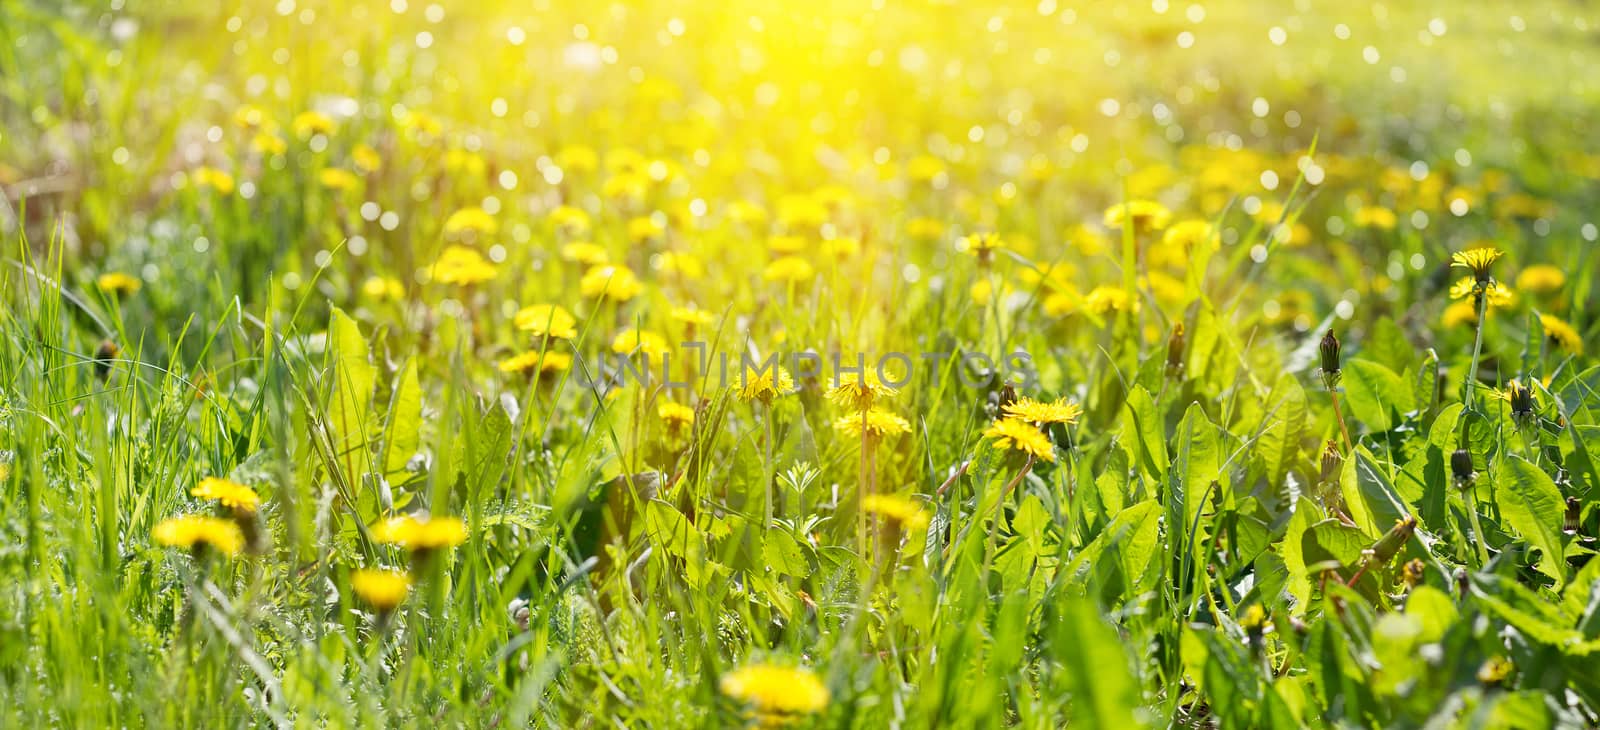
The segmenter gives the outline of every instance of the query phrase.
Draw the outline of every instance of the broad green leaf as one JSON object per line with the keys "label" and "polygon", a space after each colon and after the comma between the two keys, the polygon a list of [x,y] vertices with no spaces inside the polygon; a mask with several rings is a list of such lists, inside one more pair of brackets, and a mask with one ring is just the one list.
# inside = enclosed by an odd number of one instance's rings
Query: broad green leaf
{"label": "broad green leaf", "polygon": [[1392,370],[1378,363],[1357,358],[1353,358],[1344,365],[1344,378],[1346,398],[1349,404],[1350,415],[1376,431],[1389,431],[1401,422],[1401,415],[1412,409],[1412,389]]}
{"label": "broad green leaf", "polygon": [[1414,359],[1417,348],[1410,343],[1399,326],[1390,317],[1381,317],[1368,333],[1360,351],[1361,358],[1382,365],[1395,373],[1406,369]]}
{"label": "broad green leaf", "polygon": [[420,434],[422,422],[422,393],[418,380],[416,360],[408,360],[397,377],[387,423],[387,436],[384,447],[385,472],[393,479],[404,474],[407,463],[420,447]]}
{"label": "broad green leaf", "polygon": [[763,543],[763,555],[767,564],[773,572],[796,577],[804,577],[810,574],[810,565],[800,544],[788,533],[782,530],[775,529],[767,531]]}
{"label": "broad green leaf", "polygon": [[1159,479],[1165,475],[1169,465],[1166,447],[1165,429],[1155,404],[1148,391],[1137,385],[1129,395],[1122,414],[1122,443],[1131,458],[1149,478]]}
{"label": "broad green leaf", "polygon": [[1495,502],[1505,522],[1540,552],[1538,569],[1555,580],[1558,590],[1566,580],[1567,567],[1563,552],[1561,531],[1566,506],[1559,490],[1543,470],[1519,456],[1512,455],[1501,462],[1494,491]]}
{"label": "broad green leaf", "polygon": [[1358,447],[1353,458],[1347,459],[1341,477],[1341,490],[1351,517],[1355,524],[1373,538],[1380,536],[1391,528],[1395,522],[1409,516],[1409,510],[1390,481],[1382,466],[1364,447]]}
{"label": "broad green leaf", "polygon": [[1054,645],[1058,666],[1053,675],[1053,687],[1068,699],[1068,715],[1076,727],[1120,729],[1140,726],[1132,710],[1141,704],[1139,686],[1132,672],[1124,642],[1116,630],[1105,622],[1097,605],[1085,599],[1071,599],[1059,603],[1059,612],[1054,621]]}
{"label": "broad green leaf", "polygon": [[1297,457],[1307,415],[1307,404],[1305,394],[1296,377],[1289,373],[1282,373],[1267,400],[1269,424],[1262,430],[1255,449],[1270,485],[1276,487],[1283,483],[1291,465]]}
{"label": "broad green leaf", "polygon": [[1196,519],[1209,495],[1212,482],[1218,481],[1220,465],[1219,449],[1216,443],[1217,427],[1209,421],[1197,402],[1190,406],[1175,432],[1176,460],[1170,472],[1174,494],[1174,503],[1183,507],[1182,513],[1185,537],[1193,534],[1197,526]]}
{"label": "broad green leaf", "polygon": [[338,308],[332,308],[327,335],[327,377],[331,378],[328,424],[335,452],[353,488],[366,492],[365,477],[369,469],[368,438],[369,428],[375,425],[371,407],[376,378],[376,368],[370,361],[368,344],[355,321]]}

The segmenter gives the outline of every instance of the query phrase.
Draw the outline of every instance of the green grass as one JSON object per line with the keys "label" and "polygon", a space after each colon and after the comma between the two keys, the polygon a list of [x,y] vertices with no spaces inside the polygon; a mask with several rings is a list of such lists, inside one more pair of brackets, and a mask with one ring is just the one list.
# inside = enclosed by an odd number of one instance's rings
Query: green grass
{"label": "green grass", "polygon": [[[237,16],[167,1],[120,8],[24,1],[0,9],[0,726],[731,726],[762,721],[722,686],[730,671],[760,663],[805,668],[829,690],[825,708],[791,718],[798,726],[1589,727],[1600,721],[1600,560],[1600,412],[1592,139],[1595,13],[1564,2],[1294,10],[1259,2],[1059,8],[1055,2],[862,7],[829,1],[732,10],[719,3],[471,4],[252,3]],[[189,493],[206,476],[226,477],[258,491],[260,548],[228,558],[158,545],[151,534],[163,519],[228,512]],[[827,398],[834,362],[906,353],[909,381],[879,403],[909,427],[868,446],[838,425],[860,415]],[[984,434],[1016,395],[1082,406],[1031,459]],[[767,403],[738,396],[740,361],[812,350],[825,367]],[[375,538],[374,526],[401,514],[461,517],[466,541],[423,557]],[[1507,306],[1452,298],[1451,254],[1482,244],[1505,251],[1491,273],[1516,294]],[[1103,220],[1111,205],[1147,198],[1218,234],[1184,243]],[[631,327],[665,338],[681,388],[619,368],[612,342]],[[638,296],[619,302],[583,291],[587,268],[563,250],[588,241],[640,279]],[[408,569],[415,585],[392,616],[352,594],[354,569]],[[513,325],[518,309],[543,302],[573,311],[575,338],[537,340]],[[469,286],[442,281],[436,262],[451,244],[479,251],[495,274]],[[930,524],[904,531],[858,507],[867,492],[907,497]],[[569,368],[536,380],[497,365],[525,351],[575,356]],[[284,152],[264,151],[233,116],[258,106]],[[447,232],[452,213],[486,208],[495,231]],[[338,123],[327,135],[298,135],[293,119],[315,108]],[[668,400],[696,408],[694,425],[673,430],[656,409]],[[993,231],[1003,244],[989,260],[968,254],[965,236]],[[1531,414],[1500,398],[1513,380],[1533,388]],[[134,276],[139,290],[113,294],[96,280],[113,271]],[[793,282],[769,274],[789,254],[813,268]],[[586,231],[551,220],[558,205],[585,211]],[[353,189],[329,188],[323,169],[354,171]],[[1317,342],[1331,329],[1343,350],[1324,363]],[[1548,336],[1541,314],[1572,330],[1575,343]],[[712,317],[691,326],[671,311],[690,304]],[[232,185],[201,185],[203,166],[228,172]],[[1564,273],[1561,285],[1538,287],[1539,265]]]}

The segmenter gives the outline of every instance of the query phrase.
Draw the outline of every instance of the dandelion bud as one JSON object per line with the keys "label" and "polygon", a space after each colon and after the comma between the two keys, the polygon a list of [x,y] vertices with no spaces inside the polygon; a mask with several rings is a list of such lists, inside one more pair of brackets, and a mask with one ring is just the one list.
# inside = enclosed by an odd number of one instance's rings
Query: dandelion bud
{"label": "dandelion bud", "polygon": [[1330,385],[1337,382],[1341,373],[1341,343],[1331,329],[1325,333],[1319,344],[1320,365],[1323,378]]}
{"label": "dandelion bud", "polygon": [[1335,441],[1329,439],[1326,443],[1320,459],[1320,482],[1326,484],[1336,482],[1343,467],[1344,458]]}
{"label": "dandelion bud", "polygon": [[1459,449],[1453,452],[1450,460],[1452,473],[1458,487],[1464,487],[1472,483],[1476,476],[1473,466],[1472,455],[1465,449]]}
{"label": "dandelion bud", "polygon": [[1488,660],[1481,665],[1477,673],[1477,679],[1486,686],[1495,687],[1502,685],[1509,679],[1515,667],[1510,660],[1502,656],[1498,656]]}
{"label": "dandelion bud", "polygon": [[1510,403],[1512,418],[1519,423],[1525,422],[1532,417],[1534,410],[1534,398],[1533,391],[1528,387],[1515,380],[1508,384],[1504,393],[1506,400]]}
{"label": "dandelion bud", "polygon": [[1371,557],[1376,565],[1387,565],[1411,537],[1414,533],[1418,523],[1416,517],[1408,517],[1395,521],[1393,527],[1381,537],[1372,549]]}
{"label": "dandelion bud", "polygon": [[1425,576],[1425,565],[1421,559],[1413,559],[1404,564],[1402,571],[1402,578],[1408,588],[1414,588],[1421,583]]}
{"label": "dandelion bud", "polygon": [[1182,372],[1184,367],[1185,339],[1185,330],[1182,322],[1174,323],[1167,345],[1167,359],[1166,364],[1169,375],[1176,375]]}
{"label": "dandelion bud", "polygon": [[105,339],[97,348],[94,361],[94,372],[99,380],[104,381],[108,377],[112,361],[118,357],[120,349],[111,339]]}

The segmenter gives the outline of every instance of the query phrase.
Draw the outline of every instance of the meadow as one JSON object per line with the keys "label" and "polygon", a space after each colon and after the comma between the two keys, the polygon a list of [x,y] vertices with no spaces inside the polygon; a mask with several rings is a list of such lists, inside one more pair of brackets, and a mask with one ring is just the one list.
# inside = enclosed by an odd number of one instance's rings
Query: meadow
{"label": "meadow", "polygon": [[1600,10],[1579,2],[887,2],[640,2],[357,0],[7,0],[0,16],[0,727],[1272,727],[1584,728],[1600,726],[1600,375],[1593,342],[1599,330]]}

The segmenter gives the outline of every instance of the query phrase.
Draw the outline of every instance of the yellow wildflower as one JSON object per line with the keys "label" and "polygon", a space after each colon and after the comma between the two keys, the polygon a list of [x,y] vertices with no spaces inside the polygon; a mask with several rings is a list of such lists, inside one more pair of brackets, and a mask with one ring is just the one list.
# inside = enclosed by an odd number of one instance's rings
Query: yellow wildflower
{"label": "yellow wildflower", "polygon": [[499,362],[497,367],[503,373],[535,373],[541,376],[555,374],[569,369],[572,361],[571,355],[565,353],[535,350],[522,353]]}
{"label": "yellow wildflower", "polygon": [[606,248],[591,242],[582,241],[565,244],[561,249],[561,256],[564,260],[590,267],[602,265],[608,262],[609,258]]}
{"label": "yellow wildflower", "polygon": [[350,588],[355,595],[381,613],[391,612],[403,602],[407,595],[412,583],[410,576],[403,571],[372,569],[357,569],[350,574]]}
{"label": "yellow wildflower", "polygon": [[643,285],[628,267],[613,265],[602,265],[590,268],[580,280],[580,290],[583,296],[594,298],[609,298],[618,302],[625,302],[639,295],[644,289]]}
{"label": "yellow wildflower", "polygon": [[530,333],[535,337],[549,336],[564,339],[574,339],[577,335],[575,327],[577,320],[567,309],[558,305],[550,304],[539,304],[523,308],[516,313],[513,320],[514,326],[518,329]]}
{"label": "yellow wildflower", "polygon": [[447,284],[470,285],[480,283],[494,279],[498,272],[496,267],[475,250],[464,246],[452,245],[445,249],[433,266],[432,276],[435,281]]}
{"label": "yellow wildflower", "polygon": [[231,194],[235,188],[235,183],[232,175],[219,169],[207,166],[202,166],[195,169],[191,174],[191,178],[196,187],[209,188],[223,195]]}
{"label": "yellow wildflower", "polygon": [[1560,290],[1566,282],[1566,276],[1563,270],[1554,266],[1542,264],[1527,267],[1520,272],[1516,279],[1516,289],[1536,295],[1552,294]]}
{"label": "yellow wildflower", "polygon": [[852,438],[859,439],[865,426],[866,436],[871,440],[876,441],[910,432],[911,425],[907,419],[880,408],[841,416],[833,422],[834,429],[843,435]]}
{"label": "yellow wildflower", "polygon": [[1126,291],[1119,287],[1102,285],[1092,289],[1085,298],[1086,305],[1089,310],[1100,315],[1104,315],[1114,311],[1120,311],[1129,312],[1137,310],[1137,303]]}
{"label": "yellow wildflower", "polygon": [[1503,255],[1501,251],[1491,246],[1481,246],[1452,254],[1452,268],[1457,267],[1470,269],[1477,281],[1487,281],[1489,277],[1489,270],[1492,264]]}
{"label": "yellow wildflower", "polygon": [[667,354],[670,348],[665,338],[652,332],[628,328],[617,334],[613,339],[610,346],[614,353],[622,355],[631,355],[635,353],[641,353],[645,356],[652,359],[658,359]]}
{"label": "yellow wildflower", "polygon": [[873,494],[863,497],[860,508],[865,512],[876,515],[898,526],[906,532],[918,532],[929,525],[930,516],[916,501],[902,496]]}
{"label": "yellow wildflower", "polygon": [[1539,318],[1545,336],[1563,349],[1574,354],[1582,353],[1582,340],[1577,330],[1568,323],[1552,315],[1541,314]]}
{"label": "yellow wildflower", "polygon": [[657,412],[659,418],[665,425],[670,432],[676,433],[685,428],[692,426],[695,420],[696,414],[694,409],[688,406],[669,401],[664,401],[658,405]]}
{"label": "yellow wildflower", "polygon": [[1397,217],[1394,211],[1386,207],[1369,205],[1358,208],[1354,215],[1354,222],[1358,227],[1371,228],[1377,228],[1383,230],[1393,230],[1397,224]]}
{"label": "yellow wildflower", "polygon": [[1132,200],[1112,206],[1105,211],[1102,224],[1111,229],[1121,229],[1127,221],[1131,220],[1136,232],[1146,232],[1164,229],[1168,225],[1171,215],[1170,211],[1158,202],[1147,200]]}
{"label": "yellow wildflower", "polygon": [[1075,403],[1068,402],[1064,398],[1051,402],[1043,402],[1023,397],[1005,406],[1004,411],[1008,417],[1037,424],[1050,424],[1057,423],[1074,424],[1082,414],[1082,408]]}
{"label": "yellow wildflower", "polygon": [[214,477],[207,477],[191,490],[191,495],[201,499],[216,501],[223,506],[238,512],[253,513],[259,508],[260,497],[251,487],[225,479]]}
{"label": "yellow wildflower", "polygon": [[435,550],[457,546],[467,539],[466,525],[459,519],[452,517],[427,517],[420,519],[410,516],[400,516],[376,524],[371,527],[372,538],[380,543],[397,545],[413,551]]}
{"label": "yellow wildflower", "polygon": [[303,138],[312,136],[317,134],[330,135],[336,130],[337,126],[336,122],[326,114],[316,111],[306,111],[296,116],[291,124],[295,135]]}
{"label": "yellow wildflower", "polygon": [[891,386],[884,384],[875,371],[865,368],[861,373],[854,372],[842,373],[835,385],[827,394],[828,399],[836,405],[847,410],[857,412],[870,410],[879,400],[893,397],[898,394],[898,390]]}
{"label": "yellow wildflower", "polygon": [[498,225],[492,216],[481,208],[473,206],[460,209],[451,214],[444,223],[443,232],[447,237],[460,235],[469,232],[480,236],[494,235],[498,230]]}
{"label": "yellow wildflower", "polygon": [[1003,449],[1013,449],[1047,461],[1055,461],[1054,449],[1049,439],[1040,429],[1029,423],[1015,418],[1008,417],[997,420],[984,432],[984,436],[995,440],[995,447]]}
{"label": "yellow wildflower", "polygon": [[797,256],[786,256],[771,262],[765,269],[763,273],[764,278],[769,281],[795,283],[805,283],[811,280],[815,274],[814,267],[806,260]]}
{"label": "yellow wildflower", "polygon": [[128,274],[119,272],[109,272],[96,277],[96,286],[103,292],[117,296],[126,296],[138,292],[143,284],[140,280]]}
{"label": "yellow wildflower", "polygon": [[334,190],[346,191],[355,189],[360,183],[360,178],[350,171],[340,168],[325,168],[319,172],[319,181],[324,187]]}
{"label": "yellow wildflower", "polygon": [[808,670],[767,664],[752,664],[732,671],[720,677],[719,686],[722,693],[748,706],[755,714],[757,721],[766,726],[776,726],[801,719],[805,715],[819,713],[827,707],[830,699],[829,692],[816,675]]}
{"label": "yellow wildflower", "polygon": [[753,365],[746,365],[741,374],[741,382],[735,393],[740,399],[748,401],[758,401],[768,405],[775,398],[795,390],[795,383],[791,375],[783,368],[773,363],[762,369],[758,369]]}
{"label": "yellow wildflower", "polygon": [[230,520],[200,515],[188,515],[166,519],[154,528],[152,535],[155,541],[164,546],[185,548],[196,552],[209,548],[227,556],[234,556],[244,547],[245,537],[236,523]]}

